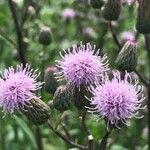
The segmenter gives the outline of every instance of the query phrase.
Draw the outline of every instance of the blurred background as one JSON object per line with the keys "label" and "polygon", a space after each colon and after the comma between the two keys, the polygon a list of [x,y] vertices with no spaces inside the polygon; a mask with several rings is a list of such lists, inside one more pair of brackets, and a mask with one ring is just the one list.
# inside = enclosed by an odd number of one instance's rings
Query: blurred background
{"label": "blurred background", "polygon": [[[38,68],[39,70],[43,67],[41,64],[44,49],[44,58],[45,62],[44,69],[46,74],[55,64],[55,60],[60,58],[59,52],[70,47],[73,44],[79,44],[81,40],[84,43],[90,42],[93,46],[95,44],[97,49],[100,49],[100,52],[103,56],[106,52],[109,58],[110,67],[114,69],[114,63],[118,54],[119,50],[112,37],[109,24],[102,16],[100,9],[95,9],[85,0],[40,0],[12,0],[13,4],[16,11],[17,19],[20,25],[20,31],[22,35],[23,45],[22,49],[25,52],[26,60],[34,69]],[[0,112],[0,150],[66,150],[71,149],[71,147],[58,138],[46,125],[43,125],[38,128],[28,121],[25,117],[18,113],[16,115],[3,117],[3,113]],[[124,4],[118,21],[112,22],[113,28],[122,46],[127,39],[136,39],[138,44],[138,61],[137,70],[146,77],[148,78],[149,74],[149,65],[147,52],[145,49],[144,37],[140,34],[136,33],[135,26],[137,10],[137,6],[135,3],[131,5]],[[0,0],[0,71],[10,66],[16,66],[20,61],[17,49],[17,34],[12,15],[11,9],[9,4],[9,0]],[[148,132],[147,123],[147,111],[146,109],[140,112],[145,117],[142,119],[131,119],[129,123],[130,127],[125,127],[120,130],[114,130],[114,131],[108,140],[109,141],[108,148],[110,150],[147,150],[147,136]],[[76,109],[74,107],[72,110],[66,111],[63,117],[65,118],[65,127],[69,129],[69,132],[75,139],[79,143],[83,144],[85,139],[85,134],[82,130]],[[105,130],[104,120],[96,121],[99,117],[90,115],[88,116],[87,124],[95,139],[95,145],[98,145],[100,139],[104,136]],[[39,36],[40,30],[45,26],[50,28],[52,41],[48,46],[43,46],[39,41]],[[47,102],[52,99],[53,93],[55,89],[53,87],[57,86],[55,82],[54,85],[47,85],[51,91],[45,91],[43,101]],[[51,117],[55,119],[60,113],[55,109],[51,115]],[[133,77],[137,75],[133,73]]]}

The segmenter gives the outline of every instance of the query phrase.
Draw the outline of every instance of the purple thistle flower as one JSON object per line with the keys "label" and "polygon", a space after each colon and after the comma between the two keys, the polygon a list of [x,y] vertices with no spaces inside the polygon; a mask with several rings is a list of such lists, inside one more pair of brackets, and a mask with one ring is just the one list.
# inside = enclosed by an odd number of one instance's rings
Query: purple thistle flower
{"label": "purple thistle flower", "polygon": [[139,109],[142,109],[141,104],[141,103],[144,99],[143,94],[142,95],[143,90],[141,86],[138,85],[138,81],[136,79],[134,85],[130,83],[132,83],[133,82],[131,78],[129,73],[126,72],[125,75],[124,80],[121,79],[121,75],[118,70],[117,72],[113,72],[113,76],[112,80],[109,80],[107,73],[104,77],[104,83],[103,83],[95,88],[93,87],[90,89],[93,94],[93,96],[90,100],[91,105],[95,106],[94,108],[90,108],[92,113],[93,112],[97,112],[104,118],[108,121],[108,125],[115,125],[117,128],[119,123],[127,124],[126,123],[128,118],[135,117],[139,118],[137,116]]}
{"label": "purple thistle flower", "polygon": [[64,19],[67,20],[65,19],[70,19],[74,18],[76,14],[74,10],[70,8],[67,8],[63,10],[62,14],[61,14]]}
{"label": "purple thistle flower", "polygon": [[57,77],[58,79],[62,79],[65,78],[65,80],[69,82],[72,86],[73,85],[77,87],[80,87],[81,83],[83,85],[88,85],[98,81],[99,77],[104,71],[108,70],[108,63],[106,59],[108,57],[105,55],[102,57],[98,56],[99,50],[96,51],[98,52],[94,54],[95,50],[95,46],[93,47],[88,43],[85,45],[82,44],[82,41],[81,44],[79,46],[75,45],[73,45],[71,49],[68,49],[68,51],[64,51],[65,53],[65,55],[63,57],[61,53],[62,60],[58,61],[58,65],[57,65],[60,70],[61,71],[57,73]]}
{"label": "purple thistle flower", "polygon": [[93,28],[89,27],[87,27],[83,29],[83,34],[88,37],[95,37],[96,35],[95,30],[94,32]]}
{"label": "purple thistle flower", "polygon": [[122,0],[123,3],[128,3],[126,4],[130,5],[136,2],[136,0]]}
{"label": "purple thistle flower", "polygon": [[36,79],[38,78],[39,74],[35,74],[37,73],[37,70],[33,71],[34,70],[29,68],[31,67],[28,65],[27,64],[25,68],[23,68],[23,65],[18,65],[16,69],[15,69],[12,67],[5,69],[3,73],[1,73],[1,77],[2,77],[0,84],[0,106],[2,106],[5,113],[5,114],[8,113],[12,114],[13,113],[15,109],[20,109],[18,108],[23,107],[28,104],[29,104],[29,100],[36,97],[35,93],[34,92],[39,89],[41,88],[42,82],[37,82]]}
{"label": "purple thistle flower", "polygon": [[123,32],[121,35],[122,40],[125,42],[130,41],[131,42],[135,42],[136,40],[135,34],[132,32],[126,31],[127,32]]}

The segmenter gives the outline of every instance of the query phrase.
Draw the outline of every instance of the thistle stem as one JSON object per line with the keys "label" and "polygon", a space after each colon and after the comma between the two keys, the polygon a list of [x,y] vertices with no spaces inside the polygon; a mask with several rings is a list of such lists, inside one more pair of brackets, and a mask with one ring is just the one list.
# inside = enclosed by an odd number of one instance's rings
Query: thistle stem
{"label": "thistle stem", "polygon": [[15,47],[17,47],[17,44],[11,39],[9,37],[7,34],[8,33],[5,33],[1,28],[0,31],[0,35],[5,39],[11,44]]}
{"label": "thistle stem", "polygon": [[83,111],[82,116],[82,126],[87,135],[88,145],[88,150],[93,150],[93,137],[88,128],[86,125],[86,121],[87,111]]}
{"label": "thistle stem", "polygon": [[143,83],[147,88],[148,86],[148,81],[139,71],[135,70],[135,72]]}
{"label": "thistle stem", "polygon": [[60,132],[61,131],[55,130],[55,129],[49,119],[48,123],[48,127],[59,137],[68,144],[72,146],[80,149],[81,150],[88,150],[88,147],[86,146],[81,145],[76,143],[70,139]]}
{"label": "thistle stem", "polygon": [[57,119],[55,125],[55,129],[54,127],[55,131],[58,127],[61,121],[61,119],[63,115],[64,112],[60,113],[60,114]]}
{"label": "thistle stem", "polygon": [[36,129],[36,139],[38,150],[43,150],[44,148],[43,149],[42,137],[41,139],[42,135],[40,127],[37,126]]}
{"label": "thistle stem", "polygon": [[108,137],[111,133],[112,132],[112,128],[111,130],[107,131],[100,144],[99,149],[100,150],[106,150],[106,148]]}
{"label": "thistle stem", "polygon": [[12,0],[8,0],[8,5],[9,3],[10,10],[12,14],[12,16],[14,23],[16,31],[17,37],[17,47],[18,53],[20,60],[23,65],[24,68],[26,64],[25,52],[25,48],[23,39],[23,35],[19,21],[16,11],[15,6],[14,8],[14,4]]}
{"label": "thistle stem", "polygon": [[[41,65],[41,80],[43,83],[45,74],[44,70],[45,66],[45,52],[46,46],[43,46],[42,50],[41,54],[42,52],[41,60],[42,58],[41,62],[42,60]],[[44,86],[42,86],[41,91],[41,97],[43,100],[44,92]]]}
{"label": "thistle stem", "polygon": [[108,24],[109,24],[109,27],[114,41],[120,52],[121,48],[121,45],[114,30],[113,27],[112,22],[111,24],[111,20]]}

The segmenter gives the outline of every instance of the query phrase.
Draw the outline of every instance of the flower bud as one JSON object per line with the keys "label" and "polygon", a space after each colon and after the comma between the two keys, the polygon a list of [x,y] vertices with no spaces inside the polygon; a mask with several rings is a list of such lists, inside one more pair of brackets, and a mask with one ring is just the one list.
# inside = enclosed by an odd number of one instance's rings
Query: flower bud
{"label": "flower bud", "polygon": [[73,93],[73,98],[74,106],[78,108],[80,110],[84,110],[85,108],[85,106],[90,106],[90,103],[86,97],[88,97],[89,98],[91,94],[90,93],[86,87],[82,85],[81,84],[80,89],[76,87],[74,88]]}
{"label": "flower bud", "polygon": [[36,13],[35,9],[31,4],[29,7],[28,5],[28,8],[27,12],[28,16],[34,16]]}
{"label": "flower bud", "polygon": [[146,34],[150,33],[150,1],[148,0],[143,0],[139,1],[138,13],[136,25],[136,30],[137,28],[138,32],[145,34]]}
{"label": "flower bud", "polygon": [[54,94],[54,93],[56,90],[58,86],[58,83],[56,79],[55,78],[54,73],[58,72],[57,71],[57,68],[53,66],[50,66],[46,69],[45,74],[45,89],[48,93],[53,94]]}
{"label": "flower bud", "polygon": [[137,50],[136,43],[131,41],[127,41],[122,48],[116,60],[115,64],[117,68],[118,69],[122,71],[128,70],[126,71],[131,72],[135,70],[137,63]]}
{"label": "flower bud", "polygon": [[103,6],[104,2],[105,1],[99,0],[91,0],[91,4],[94,9],[99,9]]}
{"label": "flower bud", "polygon": [[29,104],[24,106],[24,108],[21,107],[20,109],[23,114],[33,123],[36,125],[41,125],[45,123],[46,123],[50,116],[50,109],[47,104],[45,104],[42,100],[38,99],[31,99],[29,102]]}
{"label": "flower bud", "polygon": [[51,29],[49,27],[45,26],[41,28],[39,35],[39,43],[43,45],[49,45],[50,44],[52,40]]}
{"label": "flower bud", "polygon": [[68,90],[70,89],[64,85],[62,85],[58,87],[54,95],[53,100],[53,104],[54,108],[60,111],[64,111],[70,109],[70,108],[72,105],[72,100],[71,102],[72,98],[72,92]]}
{"label": "flower bud", "polygon": [[121,0],[108,0],[105,4],[102,10],[103,16],[106,20],[110,21],[117,20],[119,17],[121,10]]}

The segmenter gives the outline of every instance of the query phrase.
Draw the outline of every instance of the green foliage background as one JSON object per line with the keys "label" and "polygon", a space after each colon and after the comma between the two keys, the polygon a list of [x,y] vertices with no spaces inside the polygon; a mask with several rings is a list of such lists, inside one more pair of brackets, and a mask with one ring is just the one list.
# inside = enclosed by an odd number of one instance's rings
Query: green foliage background
{"label": "green foliage background", "polygon": [[[34,69],[41,68],[41,54],[42,46],[38,42],[38,36],[40,28],[45,25],[51,27],[53,42],[45,49],[46,53],[46,64],[45,68],[50,65],[55,64],[55,59],[59,59],[59,53],[62,49],[66,49],[75,43],[79,43],[80,41],[87,42],[94,44],[101,49],[101,53],[107,53],[108,55],[111,68],[114,68],[114,62],[118,53],[118,49],[114,42],[107,23],[103,18],[100,11],[93,8],[82,3],[73,3],[73,0],[34,0],[35,6],[34,4],[35,14],[29,13],[26,19],[26,21],[23,27],[24,40],[26,44],[26,57],[28,62]],[[4,113],[0,113],[0,150],[37,150],[36,135],[37,127],[30,123],[26,118],[19,114],[2,118]],[[146,150],[147,140],[147,111],[145,110],[141,113],[144,114],[144,118],[140,120],[136,119],[130,119],[130,127],[126,127],[119,130],[115,130],[109,139],[108,149],[113,150]],[[133,6],[124,5],[121,14],[120,18],[117,22],[113,22],[115,30],[120,40],[121,33],[125,31],[135,31],[135,27],[137,8],[134,4]],[[4,38],[0,35],[0,71],[8,67],[20,63],[19,60],[16,48]],[[0,0],[0,29],[6,33],[9,38],[16,42],[16,33],[7,0]],[[73,110],[65,112],[67,119],[67,127],[70,133],[79,143],[83,144],[85,141],[85,134],[81,127],[80,121],[77,110],[74,108]],[[41,127],[44,150],[64,150],[71,149],[71,147],[67,145],[52,132],[46,125],[42,125]],[[147,53],[145,49],[145,45],[143,35],[138,34],[138,63],[137,70],[147,77],[149,76],[149,65]],[[105,130],[105,126],[103,120],[96,122],[98,118],[97,116],[90,115],[87,123],[92,132],[95,139],[96,139],[95,144],[97,145],[100,139],[104,136]],[[61,14],[64,9],[69,7],[72,8],[76,11],[76,17],[68,23],[62,18]],[[17,15],[21,18],[23,14],[25,0],[16,0]],[[94,37],[88,38],[83,34],[83,29],[86,27],[92,27],[96,33]],[[45,92],[43,101],[48,102],[53,96]],[[51,115],[52,118],[56,119],[60,113],[55,110]]]}

